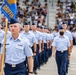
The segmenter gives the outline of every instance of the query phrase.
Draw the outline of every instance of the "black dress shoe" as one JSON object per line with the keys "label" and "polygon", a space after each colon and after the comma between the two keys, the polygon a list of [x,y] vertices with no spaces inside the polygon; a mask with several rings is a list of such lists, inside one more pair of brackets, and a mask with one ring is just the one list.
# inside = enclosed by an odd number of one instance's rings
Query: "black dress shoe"
{"label": "black dress shoe", "polygon": [[34,71],[34,74],[37,74],[37,71]]}

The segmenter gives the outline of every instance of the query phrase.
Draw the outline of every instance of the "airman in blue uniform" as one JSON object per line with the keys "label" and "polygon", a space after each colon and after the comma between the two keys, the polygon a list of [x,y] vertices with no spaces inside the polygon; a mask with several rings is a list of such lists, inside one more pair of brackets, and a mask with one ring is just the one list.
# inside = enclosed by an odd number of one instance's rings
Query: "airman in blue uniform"
{"label": "airman in blue uniform", "polygon": [[51,50],[53,50],[52,54],[55,58],[56,56],[56,61],[58,70],[58,74],[61,75],[66,75],[66,68],[68,56],[69,53],[70,55],[70,42],[68,37],[64,35],[64,30],[62,29],[60,30],[59,31],[59,36],[55,37],[53,43],[52,42],[53,49]]}
{"label": "airman in blue uniform", "polygon": [[[63,23],[62,26],[64,30],[64,35],[66,35],[69,39],[71,45],[70,46],[70,50],[69,59],[72,51],[73,45],[73,40],[72,33],[68,30],[67,29],[67,24],[65,23]],[[67,64],[66,68],[67,67],[66,73],[68,73],[69,60],[68,58]]]}
{"label": "airman in blue uniform", "polygon": [[[32,31],[30,32],[34,33],[34,34],[36,38],[37,50],[36,56],[38,61],[36,62],[37,64],[37,69],[40,68],[40,62],[39,64],[40,59],[41,47],[41,36],[39,31],[37,31],[36,27],[37,29],[37,27],[35,23],[34,24],[33,22],[31,27]],[[34,73],[37,74],[37,72]]]}
{"label": "airman in blue uniform", "polygon": [[44,48],[42,51],[42,59],[41,57],[42,61],[43,64],[47,62],[48,61],[48,57],[49,47],[50,38],[50,34],[47,33],[48,30],[44,28],[46,27],[44,26],[39,27],[41,28],[42,36],[42,37],[43,48]]}
{"label": "airman in blue uniform", "polygon": [[38,31],[40,35],[41,47],[41,52],[39,54],[39,68],[38,68],[39,70],[41,65],[42,66],[44,62],[43,61],[43,57],[42,53],[43,55],[44,46],[43,37],[43,33],[41,32],[42,30],[42,26],[37,25],[37,31]]}
{"label": "airman in blue uniform", "polygon": [[34,34],[29,30],[30,28],[29,23],[27,22],[25,22],[24,27],[24,31],[22,32],[21,33],[22,36],[27,38],[29,40],[31,49],[32,49],[34,56],[34,62],[35,60],[34,65],[34,71],[36,67],[36,39]]}
{"label": "airman in blue uniform", "polygon": [[[11,35],[9,38],[5,38],[7,39],[6,44],[6,51],[5,64],[4,71],[5,75],[26,75],[25,72],[26,72],[26,68],[24,62],[26,60],[26,56],[28,59],[29,71],[29,75],[32,75],[33,73],[33,56],[32,58],[33,54],[32,51],[29,45],[28,39],[24,37],[19,34],[20,29],[20,25],[19,21],[15,20],[16,19],[11,19],[10,23],[10,27]],[[1,56],[3,48],[2,50],[3,46],[2,46],[0,50],[0,59],[1,61]],[[3,42],[1,43],[3,44]]]}
{"label": "airman in blue uniform", "polygon": [[[29,40],[31,49],[33,46],[36,47],[36,38],[35,38],[35,35],[30,31],[30,27],[28,22],[25,22],[25,24],[24,24],[24,31],[23,32],[21,32],[21,35],[25,37]],[[36,53],[36,48],[35,47],[33,53]],[[34,45],[35,45],[35,46]]]}
{"label": "airman in blue uniform", "polygon": [[48,50],[48,54],[47,54],[49,59],[50,55],[51,57],[52,51],[52,44],[54,37],[55,36],[51,33],[50,33],[49,29],[47,33],[49,34],[47,34],[48,36],[47,35],[48,47],[49,47]]}

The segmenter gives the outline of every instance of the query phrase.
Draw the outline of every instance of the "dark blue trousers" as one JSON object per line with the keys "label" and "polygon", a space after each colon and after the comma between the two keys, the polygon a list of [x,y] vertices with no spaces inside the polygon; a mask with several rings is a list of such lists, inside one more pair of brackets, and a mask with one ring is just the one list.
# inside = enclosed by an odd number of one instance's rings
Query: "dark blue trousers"
{"label": "dark blue trousers", "polygon": [[34,59],[34,66],[33,70],[36,71],[39,64],[38,61],[38,56],[37,55],[33,57]]}
{"label": "dark blue trousers", "polygon": [[61,51],[56,51],[56,61],[58,70],[58,74],[61,75],[66,75],[66,67],[68,56],[68,51],[60,52]]}
{"label": "dark blue trousers", "polygon": [[36,63],[37,70],[40,66],[39,60],[40,62],[39,55],[39,45],[37,43],[37,47],[36,58],[37,59],[35,63]]}
{"label": "dark blue trousers", "polygon": [[66,69],[66,73],[68,73],[69,61],[69,59],[67,59]]}
{"label": "dark blue trousers", "polygon": [[44,51],[42,51],[41,62],[42,66],[44,64],[45,60],[44,56],[45,57],[44,55]]}
{"label": "dark blue trousers", "polygon": [[44,63],[48,62],[47,61],[47,45],[48,44],[44,43]]}
{"label": "dark blue trousers", "polygon": [[26,72],[26,68],[24,63],[24,62],[17,65],[15,66],[17,67],[12,67],[11,65],[7,64],[5,64],[5,68],[4,69],[5,75],[26,75],[25,72]]}
{"label": "dark blue trousers", "polygon": [[[38,61],[38,46],[37,44],[37,49],[36,54],[37,55],[33,56],[34,60],[34,66],[33,70],[36,71],[39,64]],[[32,47],[31,48],[34,54],[34,46]]]}
{"label": "dark blue trousers", "polygon": [[38,58],[39,66],[38,68],[40,68],[42,63],[41,56],[42,58],[42,52],[38,54]]}
{"label": "dark blue trousers", "polygon": [[52,49],[50,48],[49,47],[49,51],[48,54],[50,58],[52,54]]}

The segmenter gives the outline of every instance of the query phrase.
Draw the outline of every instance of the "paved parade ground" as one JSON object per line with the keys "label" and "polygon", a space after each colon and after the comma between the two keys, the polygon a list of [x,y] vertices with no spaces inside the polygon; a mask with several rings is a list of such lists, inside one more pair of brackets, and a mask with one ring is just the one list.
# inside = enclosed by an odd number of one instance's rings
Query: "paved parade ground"
{"label": "paved parade ground", "polygon": [[[50,57],[52,58],[49,58],[49,60],[46,65],[43,65],[39,71],[38,69],[38,74],[36,75],[59,75],[57,73],[57,69],[54,57]],[[75,47],[74,45],[73,50],[71,57],[69,68],[69,73],[66,75],[76,75],[76,45]]]}

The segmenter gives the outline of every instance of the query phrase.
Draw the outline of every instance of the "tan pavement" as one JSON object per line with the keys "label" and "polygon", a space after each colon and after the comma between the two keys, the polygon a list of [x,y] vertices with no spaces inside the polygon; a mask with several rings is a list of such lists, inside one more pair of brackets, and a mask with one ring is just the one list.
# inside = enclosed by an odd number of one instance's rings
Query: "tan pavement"
{"label": "tan pavement", "polygon": [[[38,74],[36,75],[59,75],[57,73],[57,69],[55,59],[56,58],[53,57],[49,58],[49,60],[46,65],[43,65],[39,71],[38,69]],[[69,71],[68,75],[76,75],[76,46],[73,47],[73,52],[72,53],[69,67]]]}

